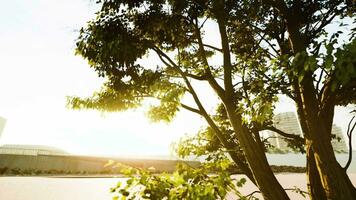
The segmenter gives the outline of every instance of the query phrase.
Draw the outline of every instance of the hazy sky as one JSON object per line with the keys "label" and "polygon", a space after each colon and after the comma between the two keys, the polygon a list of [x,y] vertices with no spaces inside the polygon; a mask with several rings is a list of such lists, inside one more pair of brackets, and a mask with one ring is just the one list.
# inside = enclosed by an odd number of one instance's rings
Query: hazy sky
{"label": "hazy sky", "polygon": [[94,16],[95,8],[93,1],[83,0],[35,0],[31,1],[19,0],[3,1],[0,11],[0,88],[1,95],[0,102],[0,116],[7,118],[7,124],[0,140],[2,144],[10,143],[51,145],[59,147],[73,153],[89,154],[117,154],[121,155],[132,154],[138,155],[159,154],[170,154],[169,145],[187,133],[193,133],[201,126],[200,119],[193,114],[181,113],[172,124],[158,123],[150,124],[142,110],[132,111],[126,113],[104,114],[94,111],[73,111],[65,108],[66,96],[75,95],[86,97],[99,88],[102,82],[81,57],[74,56],[75,40],[78,35],[78,29]]}
{"label": "hazy sky", "polygon": [[[74,153],[84,154],[139,155],[166,155],[170,152],[169,147],[171,142],[175,141],[185,134],[190,134],[196,132],[202,124],[200,119],[193,114],[186,112],[180,113],[172,124],[150,124],[141,110],[112,114],[104,114],[94,111],[73,111],[65,108],[66,96],[74,95],[86,97],[99,88],[102,82],[81,57],[74,56],[75,40],[78,35],[78,31],[90,18],[94,17],[95,8],[94,1],[84,0],[13,0],[2,2],[0,9],[0,116],[7,118],[7,124],[0,140],[1,145],[11,143],[52,145]],[[276,112],[295,110],[290,102],[286,98]],[[348,120],[342,112],[336,115],[335,121],[344,128]],[[215,27],[211,27],[211,34],[216,31]],[[146,62],[155,62],[153,57]]]}

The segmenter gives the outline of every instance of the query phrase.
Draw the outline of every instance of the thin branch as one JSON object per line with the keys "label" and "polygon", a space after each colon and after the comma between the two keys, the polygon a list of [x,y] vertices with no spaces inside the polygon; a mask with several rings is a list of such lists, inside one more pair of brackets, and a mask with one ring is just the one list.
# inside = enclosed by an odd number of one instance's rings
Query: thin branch
{"label": "thin branch", "polygon": [[248,196],[248,200],[250,200],[255,197],[253,195],[257,193],[261,193],[261,191],[254,191],[249,194],[243,197],[247,198]]}
{"label": "thin branch", "polygon": [[322,70],[319,76],[319,79],[317,80],[316,89],[319,90],[319,84],[320,84],[325,70]]}
{"label": "thin branch", "polygon": [[[223,52],[222,49],[208,44],[203,44],[205,43],[201,44],[205,47],[207,47],[214,50],[219,52]],[[192,43],[198,44],[198,42],[194,41]]]}
{"label": "thin branch", "polygon": [[[320,95],[316,97],[321,99],[319,100],[321,103],[320,105],[322,110],[324,110],[326,106],[327,107],[335,106],[337,97],[337,94],[341,92],[340,88],[340,84],[336,85],[336,89],[334,90],[333,91],[332,86],[334,82],[336,77],[335,74],[337,73],[333,72],[329,78],[324,81],[324,84],[320,92]],[[318,94],[319,93],[315,94],[318,95]]]}
{"label": "thin branch", "polygon": [[[228,142],[228,140],[225,136],[220,130],[203,106],[198,96],[185,73],[182,70],[171,58],[160,49],[154,46],[152,46],[152,50],[154,50],[158,55],[162,61],[163,63],[167,65],[167,67],[171,67],[179,73],[182,77],[197,106],[199,111],[204,118],[212,129],[214,130],[216,136],[225,148],[231,149],[233,148],[232,144]],[[246,163],[244,162],[245,158],[243,156],[242,158],[232,151],[230,154],[231,157],[234,161],[244,172],[249,179],[255,184],[256,184],[256,182],[252,173],[250,169]],[[165,60],[167,58],[168,62]]]}
{"label": "thin branch", "polygon": [[354,123],[351,129],[351,125],[355,117],[356,116],[353,116],[348,125],[347,134],[349,142],[349,157],[347,162],[344,168],[345,172],[348,169],[351,163],[352,159],[352,133],[356,125],[356,120]]}
{"label": "thin branch", "polygon": [[240,84],[242,84],[242,82],[238,82],[233,85],[234,88]]}
{"label": "thin branch", "polygon": [[283,190],[288,191],[296,191],[294,192],[298,193],[304,197],[304,195],[309,195],[309,193],[298,188],[286,188]]}
{"label": "thin branch", "polygon": [[[221,138],[217,137],[222,140],[223,139],[223,135],[215,123],[211,118],[200,101],[200,100],[194,89],[188,79],[186,73],[185,73],[163,52],[159,49],[158,48],[154,48],[154,49],[162,61],[163,62],[169,67],[171,67],[175,69],[182,77],[185,82],[186,86],[187,84],[188,89],[192,95],[194,100],[198,107],[199,111],[204,117],[212,128],[218,133],[216,134],[222,136]],[[164,60],[163,57],[170,61],[171,65]]]}
{"label": "thin branch", "polygon": [[[319,97],[318,97],[320,102],[322,102],[322,100],[321,100],[324,95],[324,92],[327,87],[328,87],[331,82],[331,78],[333,77],[329,76],[328,77],[321,88],[319,92]],[[316,89],[318,89],[317,87]]]}
{"label": "thin branch", "polygon": [[242,78],[241,76],[242,82],[242,88],[245,94],[246,99],[248,104],[248,107],[250,107],[252,111],[252,113],[255,113],[255,110],[253,106],[252,105],[250,98],[246,89],[245,78],[246,67],[243,67]]}
{"label": "thin branch", "polygon": [[[269,40],[268,40],[262,35],[258,32],[257,33],[261,38],[261,39],[265,41],[274,52],[278,55],[280,55],[280,54],[275,48],[273,45],[274,44],[271,44]],[[277,56],[272,54],[273,53],[268,52],[269,54],[275,58],[277,58]]]}
{"label": "thin branch", "polygon": [[191,107],[182,103],[181,104],[180,103],[181,107],[185,109],[200,115],[202,115],[202,112],[198,109]]}
{"label": "thin branch", "polygon": [[208,17],[205,18],[205,19],[199,27],[199,30],[203,27],[205,23],[208,19]]}
{"label": "thin branch", "polygon": [[[315,24],[315,26],[313,28],[313,32],[310,37],[312,37],[316,35],[319,32],[326,26],[337,16],[343,11],[347,9],[347,6],[341,7],[338,11],[337,6],[335,6],[335,10],[332,9],[327,12],[324,16],[319,27],[316,26],[320,23]],[[331,13],[334,12],[334,13],[332,16]],[[329,19],[326,18],[330,17],[329,18]]]}
{"label": "thin branch", "polygon": [[198,19],[196,19],[195,27],[195,31],[197,35],[198,42],[200,55],[201,55],[201,58],[203,62],[206,66],[207,70],[210,70],[209,65],[206,54],[203,44],[200,30],[198,26]]}
{"label": "thin branch", "polygon": [[207,77],[205,76],[200,76],[192,74],[185,72],[185,74],[184,72],[185,76],[192,78],[196,80],[199,80],[204,81],[202,80],[207,80]]}
{"label": "thin branch", "polygon": [[268,136],[270,137],[263,138],[262,142],[264,142],[262,143],[268,142],[269,139],[284,139],[282,137],[272,136]]}
{"label": "thin branch", "polygon": [[[221,41],[221,45],[223,50],[223,64],[224,78],[225,96],[223,100],[231,101],[234,95],[234,92],[232,80],[232,68],[230,50],[228,38],[227,34],[225,20],[224,22],[223,16],[217,16],[217,21],[219,29]],[[219,6],[223,11],[223,5],[218,4],[218,8]]]}
{"label": "thin branch", "polygon": [[224,90],[216,81],[212,75],[207,58],[202,39],[200,30],[198,27],[197,20],[196,18],[195,30],[197,37],[199,47],[199,51],[201,55],[201,58],[206,66],[206,72],[205,72],[208,82],[210,85],[221,99],[224,100]]}
{"label": "thin branch", "polygon": [[161,61],[168,67],[173,69],[176,64],[175,64],[172,60],[170,65],[164,58],[166,58],[169,62],[170,59],[167,55],[159,53],[158,54],[158,55]]}
{"label": "thin branch", "polygon": [[294,139],[298,141],[304,142],[304,138],[298,135],[292,134],[287,133],[273,126],[267,126],[263,127],[263,130],[269,130],[274,132],[284,137]]}
{"label": "thin branch", "polygon": [[220,52],[223,52],[222,49],[208,44],[203,44],[204,47],[207,47]]}

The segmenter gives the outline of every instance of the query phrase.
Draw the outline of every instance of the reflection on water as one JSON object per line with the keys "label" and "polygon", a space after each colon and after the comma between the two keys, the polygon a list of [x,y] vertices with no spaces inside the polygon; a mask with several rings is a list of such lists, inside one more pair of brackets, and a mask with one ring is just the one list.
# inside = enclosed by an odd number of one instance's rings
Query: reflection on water
{"label": "reflection on water", "polygon": [[[306,164],[306,158],[305,154],[298,154],[289,153],[285,154],[267,154],[267,156],[268,160],[271,165],[284,165],[301,166],[305,166]],[[341,166],[345,166],[346,163],[348,159],[348,154],[336,154],[336,157],[339,162]],[[353,154],[352,158],[352,162],[348,170],[349,173],[356,173],[356,164],[354,164],[356,161],[356,151],[354,151]]]}

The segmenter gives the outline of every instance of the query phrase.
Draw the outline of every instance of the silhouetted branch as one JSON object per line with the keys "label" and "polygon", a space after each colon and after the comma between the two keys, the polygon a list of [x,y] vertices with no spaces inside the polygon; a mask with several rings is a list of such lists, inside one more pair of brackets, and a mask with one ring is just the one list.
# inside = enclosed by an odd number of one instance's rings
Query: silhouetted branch
{"label": "silhouetted branch", "polygon": [[199,46],[199,51],[201,55],[201,58],[203,62],[206,66],[205,73],[205,77],[207,78],[208,82],[210,85],[218,95],[218,96],[223,97],[224,95],[224,89],[222,89],[220,85],[217,83],[215,79],[212,75],[209,65],[208,60],[202,39],[201,32],[199,28],[198,27],[198,23],[196,18],[195,30],[197,37],[197,42]]}
{"label": "silhouetted branch", "polygon": [[[268,51],[267,53],[269,53],[272,57],[277,58],[277,56],[281,55],[280,54],[273,44],[267,39],[266,39],[264,35],[263,35],[258,32],[257,33],[263,41],[265,41],[269,46],[277,55],[275,55]],[[260,29],[261,31],[263,30],[261,29]]]}
{"label": "silhouetted branch", "polygon": [[[316,24],[315,24],[313,28],[312,27],[313,32],[310,37],[314,37],[316,35],[326,26],[331,23],[332,19],[333,21],[335,17],[336,17],[342,12],[347,9],[347,6],[345,6],[339,9],[337,8],[339,7],[335,6],[334,9],[330,9],[327,13],[325,13],[322,20]],[[319,26],[319,27],[316,26],[320,25]]]}
{"label": "silhouetted branch", "polygon": [[[177,71],[182,77],[188,89],[192,96],[194,101],[198,107],[199,113],[205,119],[209,125],[214,131],[216,136],[225,148],[232,149],[231,145],[225,136],[208,113],[204,107],[201,101],[190,82],[186,73],[182,71],[179,65],[178,65],[166,54],[160,49],[152,44],[152,50],[154,50],[165,65]],[[244,172],[249,179],[256,185],[256,182],[250,169],[247,164],[244,163],[245,157],[240,157],[231,151],[230,156],[234,161]],[[224,90],[220,87],[212,76],[211,73],[207,73],[209,83],[218,94],[221,95],[220,98],[223,99]]]}
{"label": "silhouetted branch", "polygon": [[[203,46],[217,51],[220,52],[222,52],[222,49],[208,44],[202,44]],[[196,41],[192,41],[192,43],[198,44],[200,43]]]}
{"label": "silhouetted branch", "polygon": [[206,80],[207,80],[207,77],[205,76],[200,76],[192,74],[185,72],[185,75],[188,77],[198,80],[203,80],[201,81]]}
{"label": "silhouetted branch", "polygon": [[345,170],[346,171],[350,165],[352,160],[352,133],[356,125],[356,120],[354,123],[351,129],[351,125],[355,117],[356,116],[353,116],[350,121],[348,125],[347,134],[349,142],[349,157],[347,162],[344,168]]}
{"label": "silhouetted branch", "polygon": [[319,86],[320,84],[325,70],[322,69],[316,84],[316,90],[320,91],[319,90]]}
{"label": "silhouetted branch", "polygon": [[208,44],[203,44],[204,47],[207,47],[220,52],[223,52],[222,49]]}
{"label": "silhouetted branch", "polygon": [[262,128],[265,130],[269,130],[274,132],[284,137],[285,137],[297,140],[298,141],[304,142],[304,138],[299,136],[300,135],[290,134],[285,132],[275,127],[271,126],[267,126]]}
{"label": "silhouetted branch", "polygon": [[199,31],[202,27],[203,29],[203,27],[205,23],[209,18],[207,16],[199,27]]}
{"label": "silhouetted branch", "polygon": [[261,193],[261,191],[254,191],[249,194],[244,197],[249,199],[247,200],[250,200],[255,197],[253,195],[257,193]]}
{"label": "silhouetted branch", "polygon": [[182,103],[181,102],[181,107],[183,107],[185,109],[198,114],[201,115],[202,115],[201,111],[197,109],[193,108]]}

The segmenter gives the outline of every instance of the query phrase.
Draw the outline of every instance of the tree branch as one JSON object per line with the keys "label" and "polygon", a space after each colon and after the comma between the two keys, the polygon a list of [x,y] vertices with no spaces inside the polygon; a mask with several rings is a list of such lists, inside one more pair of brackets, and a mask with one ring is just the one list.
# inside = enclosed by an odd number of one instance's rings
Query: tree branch
{"label": "tree branch", "polygon": [[208,79],[207,78],[206,76],[200,76],[192,74],[185,72],[184,71],[185,76],[192,78],[196,80],[204,81]]}
{"label": "tree branch", "polygon": [[250,107],[252,111],[252,113],[255,113],[255,110],[253,106],[252,105],[250,98],[246,89],[247,85],[246,87],[245,77],[246,67],[243,67],[242,76],[241,78],[242,82],[242,88],[245,94],[246,99],[248,104],[248,107]]}
{"label": "tree branch", "polygon": [[180,104],[182,108],[183,107],[185,109],[200,115],[202,115],[202,112],[199,110],[189,106],[182,103]]}
{"label": "tree branch", "polygon": [[304,142],[304,138],[299,136],[300,135],[290,134],[285,132],[273,126],[266,126],[261,129],[265,130],[269,130],[274,132],[284,137],[294,139],[301,142]]}
{"label": "tree branch", "polygon": [[228,99],[233,98],[234,90],[233,91],[232,76],[232,68],[231,61],[230,52],[226,30],[225,24],[221,21],[223,20],[218,20],[219,24],[219,28],[221,37],[223,53],[223,59],[224,67],[223,65],[224,73],[224,85],[226,93],[227,94],[225,94]]}
{"label": "tree branch", "polygon": [[196,18],[195,29],[195,31],[197,35],[197,38],[199,47],[199,51],[201,55],[201,58],[206,66],[206,72],[205,72],[207,80],[210,85],[221,99],[224,101],[225,92],[223,88],[217,83],[215,79],[212,75],[207,58],[202,39],[200,30],[198,26],[198,22]]}
{"label": "tree branch", "polygon": [[270,55],[275,58],[278,58],[276,57],[280,55],[281,55],[280,52],[277,51],[273,44],[271,44],[271,42],[264,37],[265,36],[261,34],[258,32],[262,32],[264,31],[256,26],[253,26],[258,29],[260,30],[256,32],[258,33],[257,34],[260,36],[261,40],[265,41],[269,46],[277,55],[277,56],[275,54],[274,56],[271,52],[267,51],[269,54]]}
{"label": "tree branch", "polygon": [[316,85],[316,89],[319,90],[319,86],[320,84],[325,70],[321,70],[321,72],[317,81]]}
{"label": "tree branch", "polygon": [[313,33],[310,36],[310,38],[314,37],[316,35],[326,26],[337,16],[341,13],[338,12],[341,12],[347,9],[347,6],[342,7],[341,9],[337,9],[337,5],[333,8],[335,9],[331,9],[326,13],[325,14],[323,18],[320,22],[321,22],[318,28],[316,23],[315,26],[311,29],[313,29]]}
{"label": "tree branch", "polygon": [[347,162],[344,168],[345,172],[348,169],[351,163],[352,159],[352,133],[356,125],[356,120],[354,123],[351,129],[351,125],[355,117],[356,116],[353,116],[350,121],[348,125],[347,134],[349,142],[349,157]]}
{"label": "tree branch", "polygon": [[[191,108],[188,106],[184,108],[192,109],[195,113],[199,114],[204,117],[204,118],[212,129],[213,129],[216,135],[216,136],[225,148],[229,149],[233,149],[234,148],[232,144],[228,142],[227,138],[224,135],[207,112],[201,102],[197,94],[188,79],[186,75],[181,69],[178,65],[177,65],[162,51],[159,48],[155,47],[153,49],[158,55],[162,61],[163,62],[168,66],[166,67],[171,67],[179,73],[182,77],[197,106],[198,106],[198,109]],[[243,170],[246,175],[246,176],[250,178],[252,182],[256,184],[256,182],[250,169],[244,161],[247,159],[239,157],[236,152],[230,152],[229,154],[236,164]],[[166,59],[172,64],[166,63],[168,62],[164,60]]]}
{"label": "tree branch", "polygon": [[[219,52],[222,52],[222,49],[208,44],[203,44],[205,43],[201,44],[205,47],[215,50]],[[199,42],[193,41],[192,42],[192,43],[199,44]]]}

